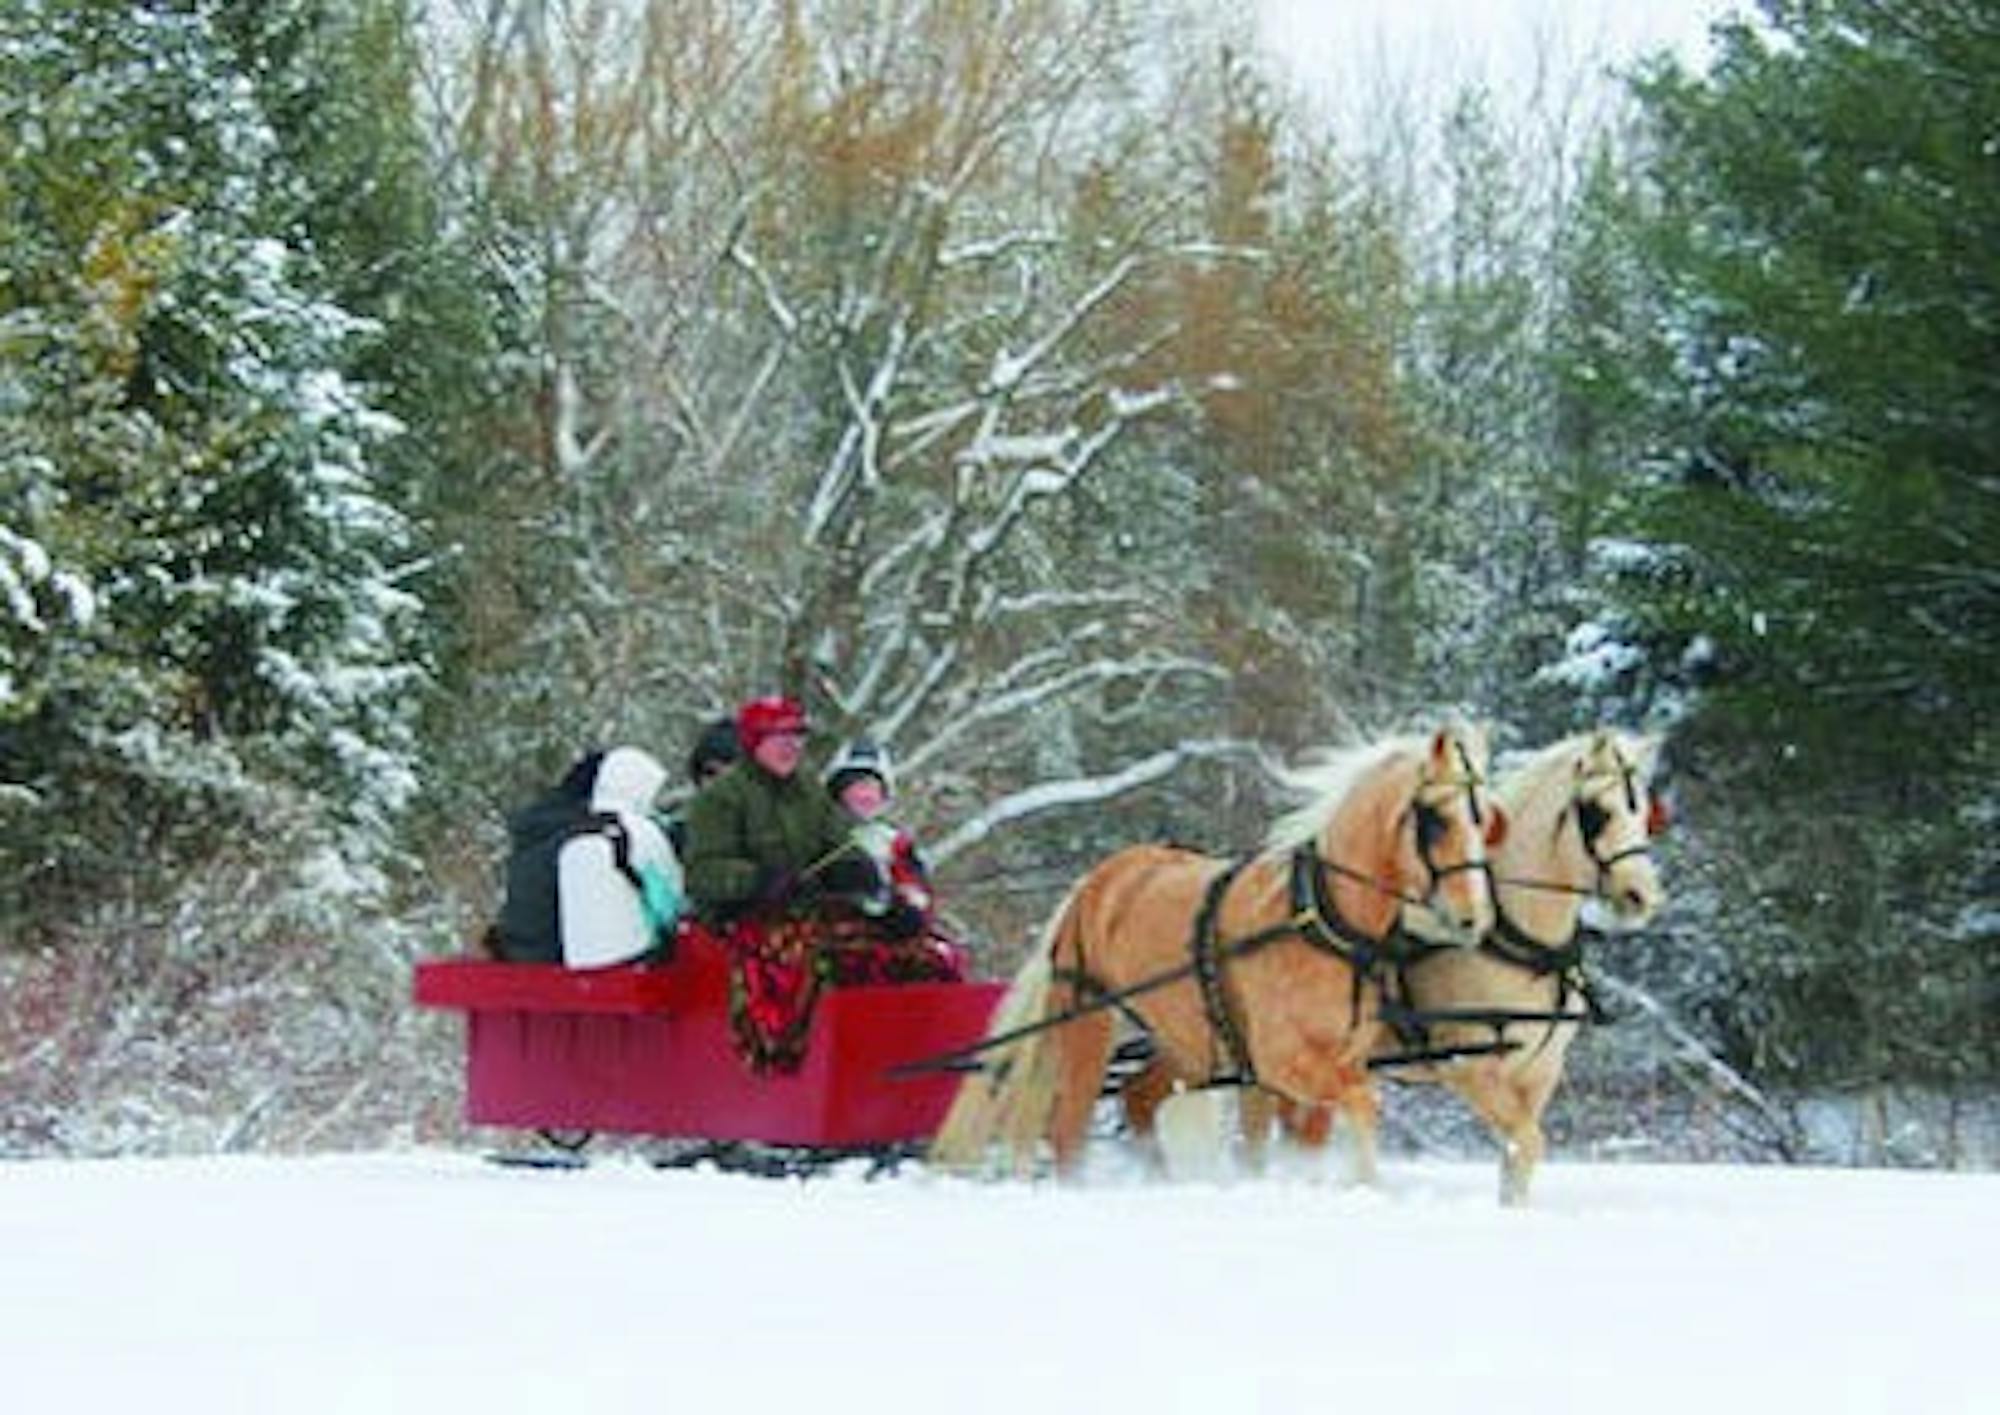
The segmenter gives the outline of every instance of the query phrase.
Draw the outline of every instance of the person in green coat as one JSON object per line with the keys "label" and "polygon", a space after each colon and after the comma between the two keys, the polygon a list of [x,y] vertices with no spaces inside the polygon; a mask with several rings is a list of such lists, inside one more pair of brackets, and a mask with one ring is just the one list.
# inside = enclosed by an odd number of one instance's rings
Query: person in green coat
{"label": "person in green coat", "polygon": [[886,888],[878,867],[853,838],[852,823],[815,778],[800,774],[808,724],[800,705],[786,697],[762,697],[743,704],[735,718],[742,758],[699,790],[685,810],[687,892],[696,910],[730,959],[730,1022],[738,1053],[754,1074],[793,1073],[803,1064],[816,1000],[823,986],[838,980],[838,938],[860,918],[850,903]]}
{"label": "person in green coat", "polygon": [[853,823],[815,780],[800,774],[808,727],[804,710],[790,698],[771,696],[745,702],[735,717],[742,758],[703,787],[685,807],[687,892],[701,916],[710,923],[726,923],[749,915],[773,918],[814,914],[829,900],[873,898],[887,891],[879,868],[854,839]]}

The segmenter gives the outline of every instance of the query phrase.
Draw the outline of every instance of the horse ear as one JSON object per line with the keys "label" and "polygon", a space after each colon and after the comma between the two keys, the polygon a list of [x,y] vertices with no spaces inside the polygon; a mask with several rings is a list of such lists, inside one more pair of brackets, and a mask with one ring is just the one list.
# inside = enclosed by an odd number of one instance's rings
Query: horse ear
{"label": "horse ear", "polygon": [[1649,837],[1657,837],[1662,835],[1673,825],[1674,815],[1672,807],[1664,796],[1655,794],[1650,797],[1646,820],[1646,831]]}
{"label": "horse ear", "polygon": [[1442,774],[1456,764],[1449,760],[1451,741],[1451,732],[1445,728],[1439,728],[1434,731],[1430,747],[1430,764],[1433,771]]}
{"label": "horse ear", "polygon": [[1655,772],[1665,741],[1665,733],[1653,732],[1638,738],[1635,747],[1635,765],[1641,774],[1650,779]]}
{"label": "horse ear", "polygon": [[1497,801],[1489,801],[1486,808],[1487,816],[1484,835],[1485,843],[1489,848],[1497,848],[1505,841],[1510,827],[1510,821],[1507,814]]}

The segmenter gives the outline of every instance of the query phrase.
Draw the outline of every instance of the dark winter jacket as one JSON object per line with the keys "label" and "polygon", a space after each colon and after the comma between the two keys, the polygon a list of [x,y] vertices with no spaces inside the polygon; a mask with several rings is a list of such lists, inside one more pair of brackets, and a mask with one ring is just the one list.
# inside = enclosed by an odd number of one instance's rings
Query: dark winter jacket
{"label": "dark winter jacket", "polygon": [[567,782],[513,815],[509,821],[510,847],[506,864],[504,899],[497,922],[497,943],[501,956],[511,962],[561,962],[557,893],[557,857],[563,843],[586,824],[589,816],[588,785],[578,791]]}
{"label": "dark winter jacket", "polygon": [[514,815],[509,821],[510,841],[503,903],[493,932],[496,952],[507,961],[595,966],[659,953],[670,943],[671,913],[681,890],[681,871],[663,830],[645,814],[665,774],[656,761],[643,751],[623,746],[606,754],[594,753],[576,764],[558,787]]}
{"label": "dark winter jacket", "polygon": [[[685,863],[689,896],[704,918],[729,918],[756,902],[794,908],[808,904],[813,873],[835,859],[862,858],[851,842],[851,820],[828,796],[819,781],[802,772],[781,780],[745,759],[709,783],[688,804],[684,812],[687,846]],[[785,898],[776,897],[785,883],[804,880],[806,887]]]}

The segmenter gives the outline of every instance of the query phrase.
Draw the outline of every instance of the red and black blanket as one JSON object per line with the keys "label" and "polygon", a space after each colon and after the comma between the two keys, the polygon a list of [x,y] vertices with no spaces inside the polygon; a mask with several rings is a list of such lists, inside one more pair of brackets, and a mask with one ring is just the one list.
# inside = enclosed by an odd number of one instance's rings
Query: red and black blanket
{"label": "red and black blanket", "polygon": [[962,954],[955,946],[928,932],[904,940],[885,937],[873,921],[858,915],[843,914],[826,917],[742,918],[720,934],[730,961],[730,1016],[737,1051],[754,1073],[791,1074],[804,1063],[812,1012],[823,988],[963,980]]}

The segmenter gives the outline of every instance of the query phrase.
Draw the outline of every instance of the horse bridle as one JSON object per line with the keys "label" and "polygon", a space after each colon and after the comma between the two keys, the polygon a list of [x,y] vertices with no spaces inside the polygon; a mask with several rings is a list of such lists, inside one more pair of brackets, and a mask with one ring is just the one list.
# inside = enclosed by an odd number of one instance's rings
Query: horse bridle
{"label": "horse bridle", "polygon": [[1408,813],[1412,820],[1416,850],[1428,878],[1428,888],[1422,900],[1405,900],[1429,909],[1444,881],[1454,874],[1469,872],[1485,873],[1491,883],[1490,865],[1482,853],[1480,857],[1442,866],[1436,862],[1434,851],[1448,830],[1443,814],[1437,805],[1424,799],[1423,793],[1430,788],[1462,786],[1465,792],[1468,813],[1475,828],[1484,834],[1486,818],[1478,799],[1478,789],[1486,779],[1474,766],[1463,742],[1454,741],[1454,746],[1461,762],[1459,774],[1439,777],[1423,776],[1417,784]]}
{"label": "horse bridle", "polygon": [[[1625,760],[1613,748],[1615,768],[1583,777],[1572,797],[1571,807],[1558,815],[1554,829],[1558,837],[1566,821],[1574,817],[1585,853],[1597,868],[1597,878],[1591,891],[1574,890],[1598,898],[1607,898],[1607,882],[1614,867],[1625,859],[1651,854],[1651,838],[1643,829],[1639,842],[1606,856],[1598,851],[1597,842],[1610,825],[1610,814],[1587,795],[1584,789],[1589,783],[1614,775],[1620,779],[1628,810],[1637,819],[1640,814],[1636,765]],[[1550,884],[1531,885],[1530,887],[1553,888]]]}

